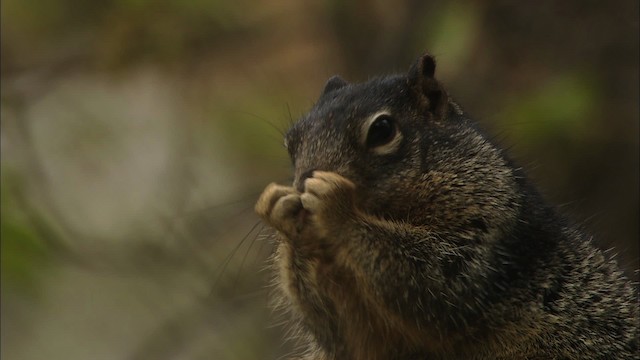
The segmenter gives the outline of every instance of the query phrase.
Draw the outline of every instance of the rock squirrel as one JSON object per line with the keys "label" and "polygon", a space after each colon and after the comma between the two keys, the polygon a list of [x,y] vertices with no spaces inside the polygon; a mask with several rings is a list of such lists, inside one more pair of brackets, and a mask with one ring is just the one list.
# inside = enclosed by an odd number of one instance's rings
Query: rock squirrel
{"label": "rock squirrel", "polygon": [[638,359],[638,297],[635,289],[614,261],[593,245],[591,237],[571,225],[546,204],[521,170],[491,141],[449,96],[435,76],[435,61],[431,55],[424,55],[413,64],[407,74],[375,78],[362,84],[351,84],[336,76],[329,79],[316,105],[286,132],[285,144],[296,170],[292,186],[268,185],[256,205],[256,212],[276,231],[277,247],[274,260],[281,305],[289,309],[305,348],[299,358],[316,360],[437,359]]}

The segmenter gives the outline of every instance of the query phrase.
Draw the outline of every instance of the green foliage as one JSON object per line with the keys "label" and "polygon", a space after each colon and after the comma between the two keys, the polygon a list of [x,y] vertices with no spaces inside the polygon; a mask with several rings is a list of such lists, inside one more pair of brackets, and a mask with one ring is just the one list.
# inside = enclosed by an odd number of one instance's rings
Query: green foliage
{"label": "green foliage", "polygon": [[43,268],[48,264],[49,256],[45,243],[33,229],[29,221],[18,207],[16,196],[16,184],[3,172],[3,178],[0,186],[1,192],[1,211],[2,215],[0,228],[1,260],[1,276],[3,287],[8,286],[15,290],[32,294],[37,291],[38,276],[42,274]]}
{"label": "green foliage", "polygon": [[570,74],[558,77],[553,77],[541,86],[525,94],[519,94],[518,100],[506,101],[507,107],[498,118],[499,124],[513,131],[514,138],[519,142],[534,144],[542,142],[543,138],[548,137],[569,139],[577,137],[585,137],[586,132],[594,130],[593,116],[596,112],[597,96],[597,90],[593,84],[584,77],[578,74]]}
{"label": "green foliage", "polygon": [[[425,22],[424,34],[430,34],[428,41],[430,46],[421,43],[418,52],[427,47],[429,51],[438,57],[441,56],[446,60],[446,69],[450,71],[456,70],[461,66],[465,59],[468,59],[473,51],[480,19],[477,6],[473,4],[462,4],[458,2],[450,2],[443,10],[441,14],[434,18],[435,24]],[[435,31],[428,31],[432,28],[438,29]]]}

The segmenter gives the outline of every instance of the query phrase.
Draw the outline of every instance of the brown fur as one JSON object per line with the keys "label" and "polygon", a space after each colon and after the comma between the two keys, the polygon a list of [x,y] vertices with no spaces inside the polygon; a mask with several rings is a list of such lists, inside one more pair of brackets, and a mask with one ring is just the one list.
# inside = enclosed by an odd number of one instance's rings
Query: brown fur
{"label": "brown fur", "polygon": [[[424,359],[462,359],[635,358],[638,354],[638,319],[637,294],[614,262],[593,246],[590,238],[574,228],[547,206],[519,169],[479,131],[433,77],[436,63],[426,54],[405,75],[374,79],[367,83],[352,85],[332,77],[316,106],[287,133],[287,144],[296,170],[293,186],[268,185],[256,205],[256,212],[277,231],[278,247],[274,258],[280,305],[291,313],[298,336],[305,345],[303,359],[327,360]],[[368,148],[366,138],[372,117],[382,113],[391,116],[396,137],[384,151]]]}

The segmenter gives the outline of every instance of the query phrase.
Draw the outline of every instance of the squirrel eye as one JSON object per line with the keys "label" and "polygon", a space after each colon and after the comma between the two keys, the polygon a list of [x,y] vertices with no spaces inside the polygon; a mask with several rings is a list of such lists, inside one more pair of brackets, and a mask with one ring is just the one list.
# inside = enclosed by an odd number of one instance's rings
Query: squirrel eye
{"label": "squirrel eye", "polygon": [[386,114],[382,114],[375,118],[369,127],[365,143],[367,148],[375,148],[387,144],[392,141],[395,137],[397,130],[395,122],[392,117]]}

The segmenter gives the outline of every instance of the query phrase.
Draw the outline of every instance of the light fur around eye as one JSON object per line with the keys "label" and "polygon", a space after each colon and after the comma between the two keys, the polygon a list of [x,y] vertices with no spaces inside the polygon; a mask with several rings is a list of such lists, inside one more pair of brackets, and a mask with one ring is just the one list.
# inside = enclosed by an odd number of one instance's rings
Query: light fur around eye
{"label": "light fur around eye", "polygon": [[[401,132],[391,114],[391,112],[385,109],[375,113],[364,121],[361,127],[360,141],[362,145],[369,148],[369,150],[378,155],[384,155],[391,154],[397,151],[401,143],[403,137]],[[393,127],[391,136],[387,141],[386,139],[379,144],[375,141],[371,144],[372,137],[376,137],[376,134],[371,134],[375,122],[387,117]]]}

